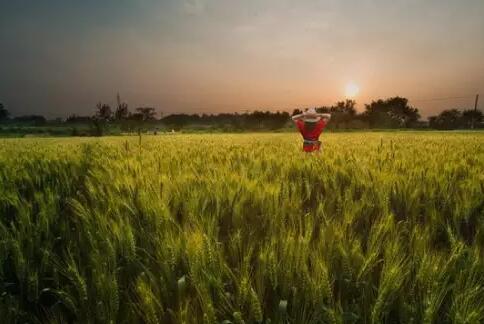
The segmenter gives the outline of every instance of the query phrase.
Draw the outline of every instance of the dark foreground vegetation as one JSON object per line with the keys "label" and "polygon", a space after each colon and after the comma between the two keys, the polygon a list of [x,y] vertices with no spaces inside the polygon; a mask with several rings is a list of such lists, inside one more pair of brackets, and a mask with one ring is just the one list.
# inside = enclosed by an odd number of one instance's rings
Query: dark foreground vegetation
{"label": "dark foreground vegetation", "polygon": [[[274,131],[288,129],[292,126],[289,112],[272,112],[259,110],[243,113],[200,114],[175,114],[157,116],[156,108],[149,107],[138,107],[134,111],[130,111],[127,104],[118,99],[118,103],[114,109],[109,105],[100,103],[96,106],[94,115],[90,116],[71,115],[66,119],[48,120],[44,117],[39,115],[19,116],[10,118],[8,110],[0,104],[0,136],[32,135],[97,136],[127,133],[179,131],[190,132],[235,132],[258,131]],[[396,97],[384,100],[380,99],[365,105],[365,110],[358,114],[355,108],[356,102],[352,100],[341,101],[330,107],[317,107],[318,112],[328,112],[332,114],[332,119],[327,129],[334,130],[371,129],[437,129],[442,130],[484,128],[484,118],[481,111],[473,109],[457,110],[459,109],[444,110],[439,115],[430,117],[426,122],[422,120],[418,109],[410,106],[406,98]],[[302,109],[295,109],[292,114],[300,113]]]}

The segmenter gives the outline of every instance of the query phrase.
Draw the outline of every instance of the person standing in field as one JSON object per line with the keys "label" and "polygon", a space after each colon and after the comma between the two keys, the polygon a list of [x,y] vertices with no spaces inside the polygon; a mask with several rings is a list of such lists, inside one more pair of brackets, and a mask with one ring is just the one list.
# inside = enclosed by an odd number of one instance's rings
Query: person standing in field
{"label": "person standing in field", "polygon": [[292,116],[292,118],[304,139],[303,146],[303,150],[306,152],[310,152],[319,151],[321,146],[321,141],[319,141],[319,137],[323,130],[325,128],[331,117],[331,115],[327,113],[317,113],[315,109],[311,108],[300,114]]}

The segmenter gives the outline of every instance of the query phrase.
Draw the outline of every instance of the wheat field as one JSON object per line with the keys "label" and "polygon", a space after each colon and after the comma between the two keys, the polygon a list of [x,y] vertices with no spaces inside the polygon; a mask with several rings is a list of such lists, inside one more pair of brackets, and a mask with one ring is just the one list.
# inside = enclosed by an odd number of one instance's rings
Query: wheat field
{"label": "wheat field", "polygon": [[295,134],[186,135],[61,139],[0,139],[0,312],[3,323],[478,323],[484,322],[484,133],[389,132],[385,133],[346,133],[324,134],[322,154],[301,153],[301,139]]}

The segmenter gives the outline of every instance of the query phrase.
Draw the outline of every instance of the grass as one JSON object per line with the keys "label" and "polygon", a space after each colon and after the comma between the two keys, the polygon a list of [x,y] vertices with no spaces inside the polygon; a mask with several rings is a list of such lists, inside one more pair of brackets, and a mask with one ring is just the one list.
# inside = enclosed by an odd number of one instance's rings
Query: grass
{"label": "grass", "polygon": [[324,153],[317,156],[301,153],[301,141],[295,134],[191,135],[64,139],[0,139],[0,313],[5,323],[330,323],[484,323],[484,133],[392,133],[341,133],[324,135]]}

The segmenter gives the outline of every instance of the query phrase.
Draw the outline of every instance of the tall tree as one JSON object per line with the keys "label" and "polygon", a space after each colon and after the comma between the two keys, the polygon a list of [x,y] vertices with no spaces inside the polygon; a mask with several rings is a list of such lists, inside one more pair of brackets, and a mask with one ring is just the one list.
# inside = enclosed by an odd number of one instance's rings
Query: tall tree
{"label": "tall tree", "polygon": [[412,107],[408,105],[408,99],[396,96],[398,97],[389,98],[384,100],[380,99],[369,104],[365,105],[365,111],[362,116],[367,120],[372,128],[384,128],[411,127],[420,117],[420,115],[417,108]]}
{"label": "tall tree", "polygon": [[96,106],[96,115],[95,117],[102,120],[107,121],[111,120],[112,116],[112,111],[110,106],[106,104],[103,104],[99,102]]}
{"label": "tall tree", "polygon": [[467,128],[471,128],[473,121],[475,126],[479,126],[483,121],[484,123],[484,116],[482,112],[480,110],[468,109],[469,110],[465,110],[462,112],[461,121],[461,126]]}
{"label": "tall tree", "polygon": [[143,121],[155,120],[156,114],[155,108],[149,107],[138,107],[140,108],[136,108],[137,113],[140,114]]}
{"label": "tall tree", "polygon": [[100,136],[104,135],[106,128],[107,124],[112,118],[112,111],[110,106],[106,104],[102,104],[100,101],[96,106],[96,113],[94,117],[92,119],[92,128],[91,130],[92,134],[96,136]]}
{"label": "tall tree", "polygon": [[117,95],[117,105],[116,110],[114,114],[114,118],[119,121],[127,119],[129,115],[129,111],[127,103],[121,101],[119,93]]}
{"label": "tall tree", "polygon": [[2,103],[0,103],[0,121],[5,120],[7,120],[8,119],[10,114],[9,113],[7,109],[6,109]]}
{"label": "tall tree", "polygon": [[444,110],[437,116],[429,117],[429,126],[432,128],[449,130],[450,129],[456,129],[461,126],[462,116],[462,112],[456,109],[452,109],[448,110]]}
{"label": "tall tree", "polygon": [[336,105],[330,108],[331,118],[331,124],[335,125],[337,129],[338,128],[346,126],[349,122],[355,118],[356,114],[356,102],[353,100],[348,100],[337,102]]}

